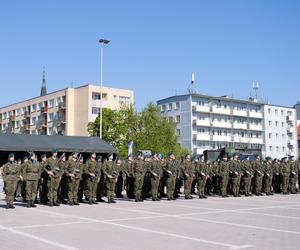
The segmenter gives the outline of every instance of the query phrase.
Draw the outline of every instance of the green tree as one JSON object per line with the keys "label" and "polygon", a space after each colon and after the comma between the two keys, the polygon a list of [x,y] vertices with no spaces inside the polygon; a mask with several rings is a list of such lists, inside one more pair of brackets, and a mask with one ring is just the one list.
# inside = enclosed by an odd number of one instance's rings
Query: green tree
{"label": "green tree", "polygon": [[[111,144],[119,150],[119,154],[123,157],[127,157],[128,147],[128,142],[133,141],[134,143],[134,154],[139,150],[150,150],[153,152],[159,152],[165,155],[172,151],[176,155],[181,156],[187,153],[187,150],[183,149],[177,142],[178,138],[175,131],[176,127],[176,123],[172,122],[161,116],[159,108],[154,103],[149,103],[143,111],[139,113],[134,110],[133,106],[127,106],[123,107],[118,111],[113,111],[109,109],[103,109],[103,139]],[[99,136],[99,115],[94,122],[88,124],[88,130],[92,136]]]}

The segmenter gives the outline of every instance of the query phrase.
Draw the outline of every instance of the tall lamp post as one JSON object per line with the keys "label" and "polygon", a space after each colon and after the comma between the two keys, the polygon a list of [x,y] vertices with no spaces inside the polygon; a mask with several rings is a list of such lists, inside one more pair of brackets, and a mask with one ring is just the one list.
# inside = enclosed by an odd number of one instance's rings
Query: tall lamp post
{"label": "tall lamp post", "polygon": [[102,139],[102,95],[103,77],[103,51],[104,45],[107,45],[110,41],[105,39],[101,39],[99,40],[100,46],[100,139]]}

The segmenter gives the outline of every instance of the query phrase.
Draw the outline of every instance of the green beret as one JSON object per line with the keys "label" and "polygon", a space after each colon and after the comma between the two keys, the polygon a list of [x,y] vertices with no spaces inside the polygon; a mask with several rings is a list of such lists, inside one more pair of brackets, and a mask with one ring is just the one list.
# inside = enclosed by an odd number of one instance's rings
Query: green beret
{"label": "green beret", "polygon": [[46,154],[42,154],[41,157],[42,160],[44,158],[48,156]]}
{"label": "green beret", "polygon": [[12,153],[11,152],[8,156],[8,158],[10,158],[14,157],[14,154]]}

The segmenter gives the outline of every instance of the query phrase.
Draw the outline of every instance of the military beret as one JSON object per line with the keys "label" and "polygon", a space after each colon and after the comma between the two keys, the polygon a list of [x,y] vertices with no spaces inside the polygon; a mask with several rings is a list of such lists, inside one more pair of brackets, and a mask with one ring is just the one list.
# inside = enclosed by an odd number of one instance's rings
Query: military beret
{"label": "military beret", "polygon": [[58,153],[58,150],[55,148],[53,148],[52,151],[52,153]]}
{"label": "military beret", "polygon": [[281,160],[283,161],[287,159],[287,157],[283,157]]}
{"label": "military beret", "polygon": [[271,160],[272,162],[272,158],[270,157],[266,157],[266,160],[269,161]]}
{"label": "military beret", "polygon": [[42,160],[44,158],[48,156],[46,154],[42,154],[41,157]]}
{"label": "military beret", "polygon": [[102,159],[102,155],[98,155],[97,157],[97,161],[103,160]]}
{"label": "military beret", "polygon": [[171,151],[168,155],[169,157],[175,154],[172,152]]}
{"label": "military beret", "polygon": [[8,156],[8,158],[10,158],[14,157],[14,154],[12,153],[11,152]]}
{"label": "military beret", "polygon": [[29,154],[29,158],[31,158],[36,155],[35,154],[34,152],[30,152]]}
{"label": "military beret", "polygon": [[28,157],[24,156],[26,157],[23,157],[23,161],[28,160]]}

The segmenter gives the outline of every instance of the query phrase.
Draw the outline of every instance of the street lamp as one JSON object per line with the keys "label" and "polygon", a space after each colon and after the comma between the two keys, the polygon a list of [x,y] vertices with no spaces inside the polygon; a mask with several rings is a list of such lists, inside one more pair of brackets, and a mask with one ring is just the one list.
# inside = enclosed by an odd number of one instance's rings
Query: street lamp
{"label": "street lamp", "polygon": [[103,51],[104,45],[108,44],[110,41],[105,39],[101,39],[99,40],[100,46],[100,139],[102,139],[102,95],[103,77]]}

